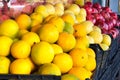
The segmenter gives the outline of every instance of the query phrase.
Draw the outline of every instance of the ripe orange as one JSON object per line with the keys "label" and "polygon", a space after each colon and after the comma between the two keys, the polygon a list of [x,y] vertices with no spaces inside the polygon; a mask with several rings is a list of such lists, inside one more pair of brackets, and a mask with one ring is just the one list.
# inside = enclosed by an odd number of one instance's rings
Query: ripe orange
{"label": "ripe orange", "polygon": [[85,66],[88,60],[88,55],[86,51],[78,48],[74,48],[76,49],[72,49],[69,53],[72,58],[73,62],[73,66],[78,67],[78,66],[83,67]]}
{"label": "ripe orange", "polygon": [[17,19],[15,19],[18,24],[20,29],[29,29],[31,24],[31,20],[30,16],[29,16],[26,14],[21,14],[17,17],[15,18]]}
{"label": "ripe orange", "polygon": [[86,69],[82,67],[74,67],[67,73],[72,74],[76,76],[81,80],[86,80],[86,78],[89,78],[90,80],[92,73]]}
{"label": "ripe orange", "polygon": [[60,68],[61,72],[62,73],[66,73],[72,68],[73,64],[72,59],[70,55],[66,53],[63,53],[55,55],[55,56],[53,60],[54,65],[55,64]]}
{"label": "ripe orange", "polygon": [[76,41],[75,37],[73,35],[66,32],[63,32],[59,34],[59,38],[58,39],[57,44],[61,46],[64,52],[68,52],[69,51],[75,47]]}
{"label": "ripe orange", "polygon": [[93,49],[91,48],[86,48],[86,50],[88,54],[88,56],[91,56],[95,58],[96,56],[96,55]]}
{"label": "ripe orange", "polygon": [[29,61],[28,61],[24,59],[17,59],[13,61],[10,65],[10,73],[13,74],[30,74],[31,72],[31,66],[29,65]]}

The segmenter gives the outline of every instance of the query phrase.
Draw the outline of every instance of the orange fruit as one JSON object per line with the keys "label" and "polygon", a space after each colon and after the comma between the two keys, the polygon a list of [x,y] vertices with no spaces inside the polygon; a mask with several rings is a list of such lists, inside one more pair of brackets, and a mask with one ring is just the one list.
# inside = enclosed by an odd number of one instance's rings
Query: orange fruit
{"label": "orange fruit", "polygon": [[76,49],[72,49],[69,53],[72,58],[73,62],[73,66],[78,67],[78,66],[83,67],[85,66],[88,60],[88,55],[86,51],[78,48],[74,48]]}
{"label": "orange fruit", "polygon": [[93,71],[96,67],[96,59],[94,57],[90,56],[88,56],[88,60],[85,66],[86,69],[90,71]]}
{"label": "orange fruit", "polygon": [[30,16],[29,16],[26,14],[21,14],[17,17],[15,18],[17,19],[15,19],[18,24],[20,29],[29,29],[31,24],[31,20]]}
{"label": "orange fruit", "polygon": [[13,61],[10,65],[10,73],[13,74],[30,74],[31,72],[31,66],[29,65],[29,61],[28,61],[24,59],[17,59]]}
{"label": "orange fruit", "polygon": [[30,55],[31,47],[28,43],[22,40],[17,40],[19,41],[14,42],[11,47],[11,55],[15,58],[26,58]]}
{"label": "orange fruit", "polygon": [[53,63],[57,65],[60,69],[61,73],[66,73],[72,68],[73,64],[72,59],[70,55],[66,53],[63,53],[55,55],[54,60],[53,58]]}
{"label": "orange fruit", "polygon": [[72,74],[76,76],[81,80],[86,80],[88,77],[90,80],[92,73],[86,69],[82,67],[74,67],[67,73]]}
{"label": "orange fruit", "polygon": [[70,23],[72,26],[75,22],[75,18],[74,14],[68,13],[62,15],[62,20],[63,18],[64,22]]}
{"label": "orange fruit", "polygon": [[61,48],[62,47],[57,44],[51,44],[54,50],[54,54],[56,55],[57,54],[63,53],[63,49]]}
{"label": "orange fruit", "polygon": [[76,41],[75,37],[73,35],[66,32],[63,32],[59,34],[59,38],[58,39],[57,44],[61,46],[64,52],[68,52],[75,47]]}
{"label": "orange fruit", "polygon": [[83,37],[76,38],[76,43],[75,48],[79,48],[85,50],[86,50],[87,47],[88,49],[90,42],[89,44],[89,40],[87,36],[83,36]]}
{"label": "orange fruit", "polygon": [[86,48],[86,50],[88,54],[88,56],[91,56],[95,58],[96,56],[95,51],[91,48]]}
{"label": "orange fruit", "polygon": [[36,25],[31,28],[31,32],[39,33],[38,32],[39,30],[42,25],[38,24],[39,25]]}

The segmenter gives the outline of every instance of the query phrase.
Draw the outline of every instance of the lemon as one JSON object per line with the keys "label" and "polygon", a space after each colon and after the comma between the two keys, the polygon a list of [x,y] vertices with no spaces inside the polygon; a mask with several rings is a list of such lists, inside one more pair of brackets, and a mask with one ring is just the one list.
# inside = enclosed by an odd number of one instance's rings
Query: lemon
{"label": "lemon", "polygon": [[39,35],[34,32],[28,32],[24,34],[21,39],[25,41],[29,44],[30,44],[31,47],[32,45],[37,43],[41,41],[40,40]]}
{"label": "lemon", "polygon": [[45,75],[53,75],[60,76],[61,74],[61,72],[58,66],[52,63],[47,63],[43,64],[43,65],[39,67],[38,74]]}
{"label": "lemon", "polygon": [[44,24],[39,30],[38,33],[41,40],[46,41],[50,43],[54,43],[58,40],[59,34],[58,30],[57,29],[53,24],[47,23],[48,24]]}
{"label": "lemon", "polygon": [[[9,37],[14,38],[16,37],[19,30],[19,27],[17,23],[15,23],[17,22],[11,19],[9,19],[4,21],[0,24],[0,35],[4,35]],[[8,26],[9,26],[9,27],[8,28]]]}
{"label": "lemon", "polygon": [[72,59],[70,55],[66,53],[63,53],[55,55],[54,60],[53,58],[53,63],[57,65],[60,69],[61,73],[66,73],[72,68],[73,64]]}
{"label": "lemon", "polygon": [[31,58],[36,65],[40,65],[45,63],[49,63],[52,62],[52,61],[54,57],[54,51],[52,47],[48,42],[42,41],[38,43],[37,43],[34,45],[33,46],[31,52]]}
{"label": "lemon", "polygon": [[15,58],[26,58],[30,55],[31,47],[28,43],[22,40],[17,40],[19,41],[14,42],[11,47],[11,55]]}
{"label": "lemon", "polygon": [[2,56],[0,56],[0,74],[8,74],[9,72],[9,68],[10,64],[11,60],[10,62],[9,58]]}
{"label": "lemon", "polygon": [[54,50],[54,54],[56,55],[57,54],[63,53],[63,49],[61,48],[62,47],[57,44],[51,44]]}
{"label": "lemon", "polygon": [[0,56],[8,56],[10,53],[10,48],[13,42],[14,41],[10,38],[6,36],[0,36],[0,46],[1,44],[0,49]]}
{"label": "lemon", "polygon": [[61,76],[61,80],[81,80],[79,78],[72,74],[64,74]]}

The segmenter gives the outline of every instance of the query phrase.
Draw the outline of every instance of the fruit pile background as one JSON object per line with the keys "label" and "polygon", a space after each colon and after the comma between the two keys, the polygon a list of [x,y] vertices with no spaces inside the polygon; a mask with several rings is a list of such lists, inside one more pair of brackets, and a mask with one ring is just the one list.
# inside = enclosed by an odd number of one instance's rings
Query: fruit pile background
{"label": "fruit pile background", "polygon": [[[102,67],[99,68],[99,63],[101,66],[101,63],[105,64],[104,62],[99,62],[98,60],[100,59],[98,55],[102,52],[101,59],[101,61],[103,61],[103,56],[105,61],[107,64],[107,56],[104,56],[104,55],[106,51],[106,55],[110,55],[111,51],[115,49],[111,50],[112,42],[118,37],[119,33],[120,20],[119,19],[116,13],[112,12],[110,8],[108,7],[102,7],[100,4],[96,3],[94,4],[90,2],[86,2],[84,5],[80,2],[76,0],[76,2],[71,1],[67,2],[67,0],[63,1],[59,1],[55,3],[53,3],[54,1],[49,2],[46,1],[47,2],[37,3],[37,5],[28,5],[23,8],[22,11],[19,11],[15,12],[16,10],[10,8],[10,10],[6,5],[2,7],[5,11],[1,12],[0,17],[0,70],[0,74],[29,74],[46,75],[50,75],[61,76],[61,80],[70,80],[68,79],[81,80],[90,79],[94,77],[95,79],[95,73],[99,75],[95,72],[98,71],[98,67],[102,72]],[[94,47],[90,46],[94,44]],[[110,59],[109,57],[110,61],[113,57]],[[119,48],[114,48],[117,49]]]}

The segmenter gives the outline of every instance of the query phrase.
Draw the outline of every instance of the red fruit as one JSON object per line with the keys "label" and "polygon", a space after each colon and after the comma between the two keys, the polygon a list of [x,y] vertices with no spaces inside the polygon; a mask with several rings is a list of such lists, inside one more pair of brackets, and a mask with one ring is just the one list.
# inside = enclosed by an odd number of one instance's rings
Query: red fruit
{"label": "red fruit", "polygon": [[95,13],[93,14],[96,20],[98,20],[105,21],[104,17],[99,13]]}
{"label": "red fruit", "polygon": [[116,25],[119,29],[120,27],[120,20],[119,18],[116,22]]}
{"label": "red fruit", "polygon": [[98,10],[96,8],[92,8],[92,13],[98,13]]}
{"label": "red fruit", "polygon": [[100,13],[105,19],[109,19],[111,17],[109,13],[110,12],[102,11]]}
{"label": "red fruit", "polygon": [[111,28],[113,29],[109,30],[109,34],[111,34],[113,38],[116,38],[118,36],[119,32],[119,30],[115,28]]}
{"label": "red fruit", "polygon": [[91,21],[91,23],[92,21],[94,25],[96,22],[96,20],[94,16],[90,14],[88,15],[87,15],[86,19]]}
{"label": "red fruit", "polygon": [[95,3],[94,2],[93,7],[99,10],[100,8],[101,10],[101,5],[99,3]]}
{"label": "red fruit", "polygon": [[112,10],[108,7],[102,7],[102,10],[108,12],[112,12]]}
{"label": "red fruit", "polygon": [[84,6],[84,7],[88,6],[86,7],[92,7],[93,6],[92,2],[86,2]]}
{"label": "red fruit", "polygon": [[103,30],[108,31],[109,30],[109,26],[104,22],[102,22],[97,25],[98,26]]}
{"label": "red fruit", "polygon": [[22,10],[22,13],[31,14],[33,11],[33,7],[30,5],[25,6]]}
{"label": "red fruit", "polygon": [[87,14],[91,14],[92,12],[92,8],[90,7],[85,7]]}
{"label": "red fruit", "polygon": [[7,15],[1,15],[0,18],[0,23],[1,23],[5,20],[9,19],[10,17]]}
{"label": "red fruit", "polygon": [[108,26],[108,28],[109,30],[113,28],[114,26],[113,22],[109,19],[110,20],[107,20],[105,21]]}
{"label": "red fruit", "polygon": [[118,18],[117,14],[113,12],[111,12],[109,13],[111,17],[117,20]]}

